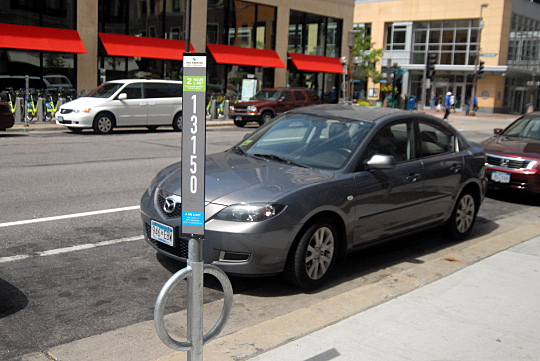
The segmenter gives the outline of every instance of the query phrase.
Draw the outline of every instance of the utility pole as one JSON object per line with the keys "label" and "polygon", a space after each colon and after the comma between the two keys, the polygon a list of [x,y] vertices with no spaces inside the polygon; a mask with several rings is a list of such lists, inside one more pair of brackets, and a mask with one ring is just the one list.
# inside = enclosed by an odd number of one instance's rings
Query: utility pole
{"label": "utility pole", "polygon": [[472,89],[471,92],[472,109],[469,113],[469,116],[475,116],[474,101],[476,98],[476,93],[478,78],[479,67],[480,63],[481,39],[482,31],[484,26],[483,15],[483,9],[490,5],[485,3],[481,4],[480,11],[480,16],[479,21],[480,19],[478,38],[478,47],[475,59],[475,69]]}

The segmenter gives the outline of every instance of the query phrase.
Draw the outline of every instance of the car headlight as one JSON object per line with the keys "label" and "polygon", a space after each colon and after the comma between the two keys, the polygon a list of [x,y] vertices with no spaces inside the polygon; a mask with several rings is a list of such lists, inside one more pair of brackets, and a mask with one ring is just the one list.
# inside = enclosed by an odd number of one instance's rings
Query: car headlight
{"label": "car headlight", "polygon": [[214,218],[220,220],[240,222],[257,222],[269,219],[279,214],[286,208],[284,205],[263,203],[257,203],[255,204],[237,204],[229,206],[220,211]]}
{"label": "car headlight", "polygon": [[76,113],[87,113],[91,112],[91,108],[86,108],[88,109],[73,109],[73,112]]}
{"label": "car headlight", "polygon": [[257,112],[257,107],[253,105],[249,105],[247,108],[248,111],[251,112]]}

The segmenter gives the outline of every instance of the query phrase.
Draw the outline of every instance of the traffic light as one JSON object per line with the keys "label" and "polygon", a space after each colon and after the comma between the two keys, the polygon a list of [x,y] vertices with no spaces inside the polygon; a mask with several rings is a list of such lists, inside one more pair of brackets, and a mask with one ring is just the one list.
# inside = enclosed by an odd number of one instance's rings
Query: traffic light
{"label": "traffic light", "polygon": [[484,66],[485,62],[480,60],[478,68],[477,75],[479,79],[483,79],[485,75],[484,72]]}
{"label": "traffic light", "polygon": [[435,66],[437,59],[437,54],[433,53],[429,53],[427,57],[426,74],[426,78],[433,80],[435,76]]}

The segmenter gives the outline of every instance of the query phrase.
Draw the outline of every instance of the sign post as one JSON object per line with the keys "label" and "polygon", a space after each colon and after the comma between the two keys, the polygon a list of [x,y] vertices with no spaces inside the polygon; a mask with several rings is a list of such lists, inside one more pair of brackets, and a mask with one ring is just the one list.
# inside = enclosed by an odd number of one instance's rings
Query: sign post
{"label": "sign post", "polygon": [[[181,194],[182,206],[181,234],[183,238],[189,239],[187,266],[172,276],[163,287],[156,301],[154,312],[154,324],[159,337],[167,346],[180,351],[188,351],[187,361],[203,361],[203,347],[204,343],[216,337],[222,330],[231,312],[233,297],[231,284],[224,272],[212,265],[204,265],[203,260],[203,247],[205,224],[205,165],[206,131],[205,103],[206,97],[206,54],[192,53],[184,53],[183,58],[183,93],[182,146],[182,190]],[[170,290],[185,278],[188,282],[187,294],[187,326],[188,340],[184,342],[173,339],[165,329],[164,320],[165,305]],[[219,280],[222,286],[224,294],[224,303],[222,312],[216,324],[207,334],[203,334],[203,307],[204,273],[211,274]]]}
{"label": "sign post", "polygon": [[206,54],[185,53],[183,57],[183,107],[182,138],[182,236],[189,238],[188,259],[188,265],[192,270],[192,275],[188,279],[187,330],[192,342],[193,349],[188,356],[188,361],[202,361],[203,345],[203,285],[204,267],[202,255],[202,243],[204,239],[204,225],[205,215],[204,211],[205,169],[206,120],[205,114],[206,76]]}

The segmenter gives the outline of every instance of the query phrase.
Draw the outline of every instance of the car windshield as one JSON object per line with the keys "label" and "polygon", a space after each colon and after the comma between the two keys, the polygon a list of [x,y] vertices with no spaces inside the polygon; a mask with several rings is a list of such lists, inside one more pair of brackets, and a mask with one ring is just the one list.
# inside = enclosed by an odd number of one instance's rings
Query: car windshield
{"label": "car windshield", "polygon": [[104,83],[89,94],[88,97],[103,98],[108,98],[112,96],[123,84],[119,83]]}
{"label": "car windshield", "polygon": [[342,168],[349,157],[356,148],[373,125],[372,123],[339,118],[302,114],[288,114],[276,119],[266,127],[261,128],[248,137],[233,149],[244,155],[307,167],[333,170]]}
{"label": "car windshield", "polygon": [[255,100],[261,100],[276,101],[279,94],[279,90],[262,90],[258,92],[250,99]]}
{"label": "car windshield", "polygon": [[536,139],[540,140],[540,116],[535,117],[525,117],[515,122],[502,132],[502,135],[510,137],[529,138]]}

